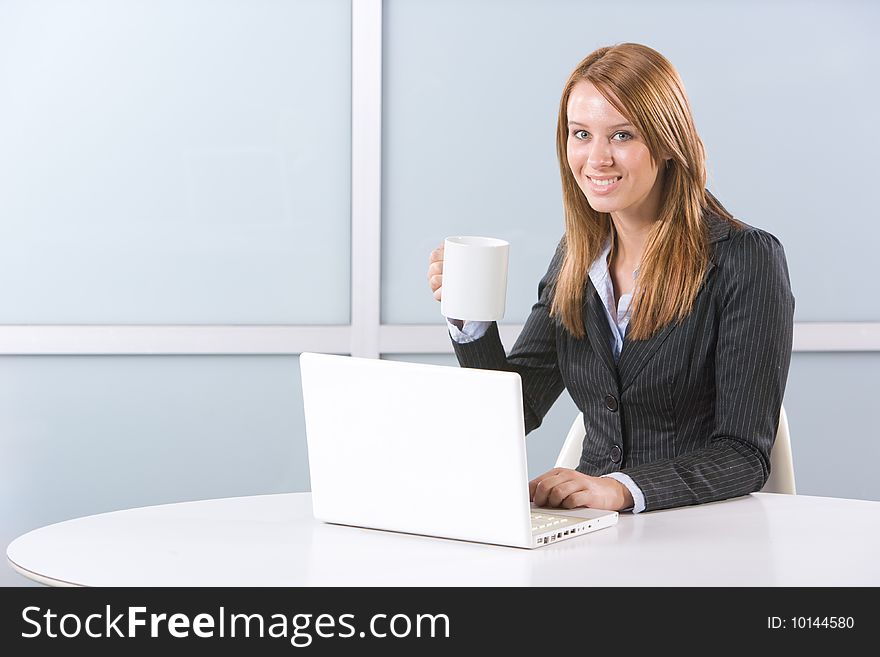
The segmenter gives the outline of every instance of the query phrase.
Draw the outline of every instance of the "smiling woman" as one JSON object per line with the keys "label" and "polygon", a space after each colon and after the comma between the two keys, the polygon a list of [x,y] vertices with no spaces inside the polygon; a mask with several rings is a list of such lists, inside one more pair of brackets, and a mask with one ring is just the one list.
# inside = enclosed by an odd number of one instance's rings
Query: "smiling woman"
{"label": "smiling woman", "polygon": [[632,297],[631,339],[647,339],[662,326],[684,318],[691,308],[709,263],[709,246],[701,234],[705,231],[703,215],[706,210],[737,228],[743,227],[706,190],[705,152],[693,122],[688,98],[675,68],[660,53],[637,43],[597,49],[576,66],[563,90],[557,126],[557,144],[566,213],[567,250],[553,303],[553,312],[576,337],[584,336],[581,308],[583,301],[582,271],[595,261],[607,240],[612,241],[608,261],[615,290],[615,301],[634,288],[633,272],[637,270],[640,293]]}
{"label": "smiling woman", "polygon": [[591,207],[604,212],[636,212],[643,206],[656,206],[659,199],[663,180],[646,144],[632,124],[618,121],[624,118],[592,83],[581,81],[573,88],[569,102],[568,113],[569,133],[567,147],[567,160],[579,186],[590,202]]}
{"label": "smiling woman", "polygon": [[[770,462],[791,355],[794,303],[784,251],[775,236],[734,219],[706,188],[705,155],[681,80],[671,63],[655,50],[640,44],[626,43],[596,50],[577,65],[564,87],[558,114],[557,151],[562,182],[566,232],[538,289],[538,299],[511,353],[506,356],[495,323],[467,321],[448,324],[460,365],[512,371],[521,375],[526,431],[536,428],[564,388],[583,414],[586,433],[577,469],[556,468],[530,482],[530,495],[537,505],[641,511],[708,502],[759,491],[769,476]],[[442,250],[432,253],[427,276],[436,300],[442,297]]]}

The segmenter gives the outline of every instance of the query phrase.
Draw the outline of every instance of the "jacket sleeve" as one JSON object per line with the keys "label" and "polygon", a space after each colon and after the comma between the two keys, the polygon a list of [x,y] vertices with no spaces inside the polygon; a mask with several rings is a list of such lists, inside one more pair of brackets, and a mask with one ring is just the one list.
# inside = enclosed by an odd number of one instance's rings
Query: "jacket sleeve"
{"label": "jacket sleeve", "polygon": [[769,476],[770,453],[775,439],[790,362],[793,334],[794,303],[783,247],[775,237],[763,231],[753,230],[732,238],[739,240],[726,260],[727,275],[718,280],[718,326],[715,360],[715,415],[714,428],[706,446],[682,456],[624,469],[644,493],[647,511],[664,508],[709,502],[747,494],[761,489]]}
{"label": "jacket sleeve", "polygon": [[526,434],[540,426],[543,418],[564,389],[564,384],[559,370],[556,341],[556,322],[549,314],[555,280],[561,267],[564,246],[561,241],[548,269],[538,286],[538,298],[510,354],[506,356],[498,331],[497,323],[493,321],[483,337],[468,343],[453,343],[456,356],[461,367],[500,370],[519,373],[522,383],[525,429]]}

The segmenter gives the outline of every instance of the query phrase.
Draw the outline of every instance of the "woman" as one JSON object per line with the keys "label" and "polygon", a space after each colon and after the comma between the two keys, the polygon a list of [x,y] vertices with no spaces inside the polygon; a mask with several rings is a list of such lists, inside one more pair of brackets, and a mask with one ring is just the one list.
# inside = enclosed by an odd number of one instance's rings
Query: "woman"
{"label": "woman", "polygon": [[[590,507],[637,512],[720,500],[760,490],[769,475],[770,453],[776,432],[790,360],[794,305],[783,247],[773,235],[735,220],[706,189],[705,155],[681,80],[672,65],[661,54],[643,45],[627,43],[595,50],[575,68],[564,88],[558,115],[557,144],[565,213],[565,234],[538,289],[538,300],[510,354],[506,356],[495,323],[449,321],[455,352],[462,366],[514,371],[522,377],[526,432],[535,429],[565,387],[584,415],[586,434],[577,470],[556,468],[530,481],[530,496],[538,506]],[[427,279],[437,301],[442,295],[442,247],[431,253]]]}

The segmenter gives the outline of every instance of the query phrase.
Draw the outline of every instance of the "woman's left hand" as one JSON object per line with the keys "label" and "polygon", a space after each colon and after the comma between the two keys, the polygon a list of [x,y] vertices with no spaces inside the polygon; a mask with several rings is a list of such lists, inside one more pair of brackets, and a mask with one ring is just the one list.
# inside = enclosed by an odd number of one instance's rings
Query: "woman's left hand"
{"label": "woman's left hand", "polygon": [[595,477],[583,474],[575,470],[564,468],[556,468],[529,481],[529,497],[538,506],[560,507],[565,508],[586,507],[619,511],[633,506],[633,500],[629,489],[617,480],[609,477]]}

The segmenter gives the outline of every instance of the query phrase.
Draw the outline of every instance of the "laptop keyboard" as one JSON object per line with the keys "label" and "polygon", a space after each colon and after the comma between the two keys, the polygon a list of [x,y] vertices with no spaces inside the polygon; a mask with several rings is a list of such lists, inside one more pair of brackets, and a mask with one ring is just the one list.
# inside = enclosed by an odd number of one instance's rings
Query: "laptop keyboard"
{"label": "laptop keyboard", "polygon": [[531,517],[532,533],[549,531],[577,523],[582,521],[582,519],[566,517],[566,516],[549,515],[541,512],[531,511]]}

